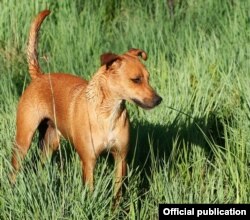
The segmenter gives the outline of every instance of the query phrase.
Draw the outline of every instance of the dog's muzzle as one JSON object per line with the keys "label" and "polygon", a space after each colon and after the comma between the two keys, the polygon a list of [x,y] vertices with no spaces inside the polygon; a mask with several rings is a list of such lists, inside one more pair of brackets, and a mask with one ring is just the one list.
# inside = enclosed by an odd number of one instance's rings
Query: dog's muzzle
{"label": "dog's muzzle", "polygon": [[139,106],[144,109],[151,109],[155,107],[161,103],[162,102],[162,98],[158,95],[157,94],[151,99],[144,99],[142,103],[140,100],[136,99],[132,99],[133,102]]}

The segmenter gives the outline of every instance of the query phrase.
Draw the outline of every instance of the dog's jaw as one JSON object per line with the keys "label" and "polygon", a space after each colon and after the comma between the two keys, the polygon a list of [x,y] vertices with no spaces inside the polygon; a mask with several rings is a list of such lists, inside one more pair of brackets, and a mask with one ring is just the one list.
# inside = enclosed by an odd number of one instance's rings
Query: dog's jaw
{"label": "dog's jaw", "polygon": [[149,110],[153,108],[155,106],[149,106],[144,104],[140,101],[137,99],[131,99],[135,104],[142,108],[146,110]]}
{"label": "dog's jaw", "polygon": [[155,107],[161,103],[162,99],[160,96],[156,95],[155,95],[153,99],[144,103],[137,99],[133,98],[131,100],[137,105],[142,108],[146,110],[149,110]]}

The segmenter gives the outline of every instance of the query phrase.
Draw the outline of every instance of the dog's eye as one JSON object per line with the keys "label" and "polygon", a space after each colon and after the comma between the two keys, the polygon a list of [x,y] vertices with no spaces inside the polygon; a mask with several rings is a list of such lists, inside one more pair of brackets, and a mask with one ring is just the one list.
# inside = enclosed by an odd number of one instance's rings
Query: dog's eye
{"label": "dog's eye", "polygon": [[141,83],[142,80],[141,77],[139,77],[131,79],[134,83],[138,84]]}

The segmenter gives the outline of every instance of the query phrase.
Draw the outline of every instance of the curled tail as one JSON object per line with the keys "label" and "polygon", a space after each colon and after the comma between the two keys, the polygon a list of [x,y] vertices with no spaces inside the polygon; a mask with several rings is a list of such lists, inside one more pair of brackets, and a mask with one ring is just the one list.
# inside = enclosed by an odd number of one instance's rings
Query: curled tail
{"label": "curled tail", "polygon": [[27,51],[27,58],[29,70],[30,75],[32,79],[34,79],[38,77],[42,72],[39,65],[38,58],[37,47],[38,33],[40,29],[40,27],[43,21],[50,13],[50,11],[48,10],[44,10],[38,14],[34,20],[31,25],[29,36]]}

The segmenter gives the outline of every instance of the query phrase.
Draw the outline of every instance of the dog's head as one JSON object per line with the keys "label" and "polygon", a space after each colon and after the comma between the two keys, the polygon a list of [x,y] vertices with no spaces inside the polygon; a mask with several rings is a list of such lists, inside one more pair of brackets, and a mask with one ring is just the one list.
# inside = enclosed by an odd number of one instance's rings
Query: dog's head
{"label": "dog's head", "polygon": [[117,98],[134,102],[139,106],[145,109],[149,109],[153,108],[161,103],[162,99],[149,84],[149,74],[146,68],[140,60],[140,56],[143,60],[147,60],[147,55],[145,51],[138,49],[131,49],[122,55],[118,55],[111,53],[106,53],[101,56],[101,66],[105,65],[106,69],[105,73],[106,75],[108,87]]}

